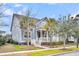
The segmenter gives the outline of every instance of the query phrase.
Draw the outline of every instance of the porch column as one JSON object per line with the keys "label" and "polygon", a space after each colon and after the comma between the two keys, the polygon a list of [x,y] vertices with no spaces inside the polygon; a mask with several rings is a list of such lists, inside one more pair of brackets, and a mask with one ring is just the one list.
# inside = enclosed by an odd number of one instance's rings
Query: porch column
{"label": "porch column", "polygon": [[34,31],[30,31],[30,45],[32,40],[33,40],[32,36],[32,32]]}
{"label": "porch column", "polygon": [[40,35],[41,39],[38,41],[40,41],[40,45],[41,45],[42,39],[43,41],[42,30],[40,30]]}
{"label": "porch column", "polygon": [[47,32],[47,43],[48,41],[48,30]]}
{"label": "porch column", "polygon": [[39,41],[38,40],[37,31],[36,29],[35,35],[36,33],[36,37],[35,42]]}

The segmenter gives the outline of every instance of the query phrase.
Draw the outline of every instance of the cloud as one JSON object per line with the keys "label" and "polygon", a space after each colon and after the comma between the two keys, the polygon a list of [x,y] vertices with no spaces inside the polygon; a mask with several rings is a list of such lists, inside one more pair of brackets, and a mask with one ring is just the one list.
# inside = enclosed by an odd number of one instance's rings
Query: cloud
{"label": "cloud", "polygon": [[21,7],[23,5],[21,4],[14,4],[14,7]]}
{"label": "cloud", "polygon": [[28,8],[29,7],[22,5],[24,4],[16,3],[18,4],[14,4],[14,8],[17,8],[15,9],[19,8],[21,9],[17,9],[19,10],[14,12],[21,15],[25,15]]}
{"label": "cloud", "polygon": [[47,3],[45,4],[52,5],[56,5],[58,3]]}
{"label": "cloud", "polygon": [[16,12],[16,13],[21,15],[22,13],[23,12],[20,11]]}
{"label": "cloud", "polygon": [[17,14],[24,15],[26,14],[27,8],[23,8],[23,9],[17,12]]}
{"label": "cloud", "polygon": [[12,9],[8,9],[3,13],[6,15],[12,15],[13,14],[13,10]]}
{"label": "cloud", "polygon": [[79,15],[79,10],[76,10],[76,11],[72,13],[72,17],[75,17],[78,13]]}

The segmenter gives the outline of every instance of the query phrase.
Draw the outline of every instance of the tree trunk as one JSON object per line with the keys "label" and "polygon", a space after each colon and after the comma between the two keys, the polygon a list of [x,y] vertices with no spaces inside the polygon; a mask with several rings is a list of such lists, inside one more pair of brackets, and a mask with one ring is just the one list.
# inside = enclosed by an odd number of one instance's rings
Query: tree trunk
{"label": "tree trunk", "polygon": [[68,41],[68,35],[67,35],[66,39],[65,43],[66,42],[67,45]]}
{"label": "tree trunk", "polygon": [[78,49],[78,44],[79,38],[77,40],[77,47]]}
{"label": "tree trunk", "polygon": [[52,42],[51,35],[49,39],[50,39],[50,48],[52,46]]}
{"label": "tree trunk", "polygon": [[[23,41],[24,37],[23,33],[24,35],[23,30],[22,28],[21,33],[22,37],[21,35]],[[19,44],[21,44],[20,42]]]}
{"label": "tree trunk", "polygon": [[48,38],[49,40],[48,34],[48,30],[47,32],[47,42],[49,42],[49,41]]}
{"label": "tree trunk", "polygon": [[64,42],[64,48],[65,50],[66,42],[67,34],[65,32],[65,38],[63,44]]}
{"label": "tree trunk", "polygon": [[28,33],[27,44],[29,47],[29,25],[28,28]]}
{"label": "tree trunk", "polygon": [[28,18],[27,16],[28,22],[28,35],[27,44],[29,47],[29,37],[30,35],[29,34],[30,30],[29,19],[30,21],[29,17],[28,19],[29,15],[28,13]]}
{"label": "tree trunk", "polygon": [[65,48],[65,38],[64,40],[64,50]]}

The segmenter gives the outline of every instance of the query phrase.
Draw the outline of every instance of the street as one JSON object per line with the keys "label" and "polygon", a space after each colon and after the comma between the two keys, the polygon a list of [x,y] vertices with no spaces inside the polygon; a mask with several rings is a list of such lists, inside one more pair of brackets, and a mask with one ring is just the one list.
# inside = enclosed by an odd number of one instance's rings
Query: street
{"label": "street", "polygon": [[79,56],[79,51],[75,51],[75,52],[64,54],[56,55],[59,56]]}

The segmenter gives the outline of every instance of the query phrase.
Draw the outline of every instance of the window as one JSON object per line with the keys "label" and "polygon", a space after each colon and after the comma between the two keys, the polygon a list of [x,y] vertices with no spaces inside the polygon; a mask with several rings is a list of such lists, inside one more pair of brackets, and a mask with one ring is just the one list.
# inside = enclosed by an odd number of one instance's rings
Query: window
{"label": "window", "polygon": [[27,35],[27,32],[25,32],[24,36],[26,39]]}
{"label": "window", "polygon": [[27,36],[28,35],[24,35],[25,39]]}
{"label": "window", "polygon": [[[26,31],[24,35],[25,38],[28,37],[28,33]],[[29,33],[29,37],[32,37],[30,35],[30,31]]]}

